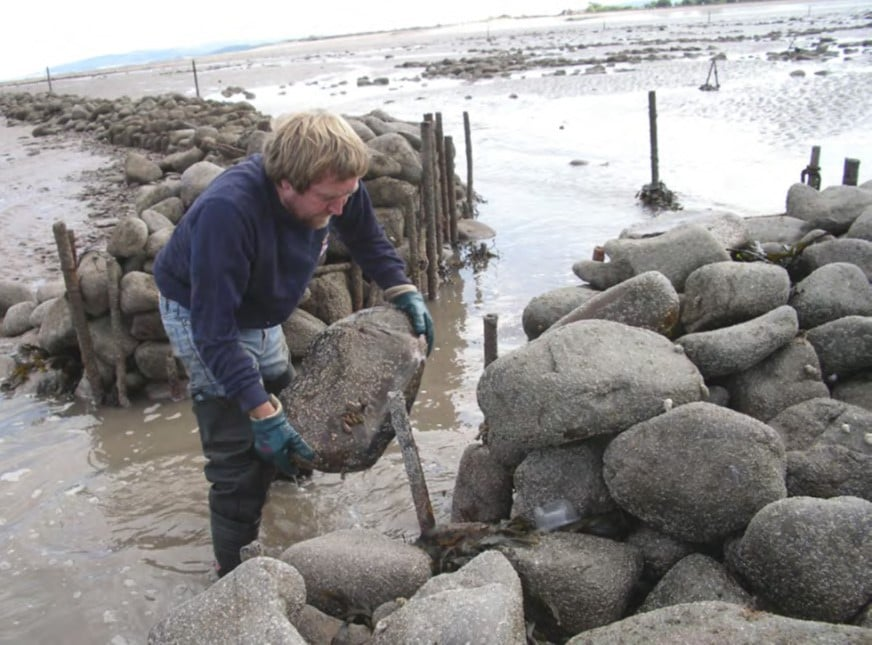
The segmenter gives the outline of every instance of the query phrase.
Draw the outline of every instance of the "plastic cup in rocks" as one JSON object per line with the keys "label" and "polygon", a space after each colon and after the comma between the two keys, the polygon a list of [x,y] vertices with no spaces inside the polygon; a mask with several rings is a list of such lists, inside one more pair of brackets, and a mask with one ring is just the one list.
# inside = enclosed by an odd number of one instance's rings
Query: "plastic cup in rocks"
{"label": "plastic cup in rocks", "polygon": [[535,523],[538,530],[543,531],[551,531],[572,523],[581,518],[571,503],[564,499],[558,499],[546,504],[535,507],[534,512]]}

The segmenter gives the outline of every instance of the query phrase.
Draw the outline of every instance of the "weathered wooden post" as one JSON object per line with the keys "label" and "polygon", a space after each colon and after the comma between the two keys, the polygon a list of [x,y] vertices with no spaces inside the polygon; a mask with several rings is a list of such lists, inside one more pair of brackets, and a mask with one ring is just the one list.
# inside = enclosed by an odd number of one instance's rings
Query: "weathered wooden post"
{"label": "weathered wooden post", "polygon": [[843,179],[841,184],[848,186],[857,186],[858,184],[860,159],[846,158],[844,162]]}
{"label": "weathered wooden post", "polygon": [[659,208],[680,209],[673,194],[659,179],[659,157],[657,127],[656,92],[652,90],[648,94],[649,119],[651,170],[651,183],[644,185],[637,196],[647,205]]}
{"label": "weathered wooden post", "polygon": [[127,395],[126,376],[126,363],[123,344],[123,330],[119,287],[121,276],[121,269],[117,262],[112,256],[107,254],[106,261],[109,306],[115,364],[116,387],[118,403],[121,407],[130,407],[130,402]]}
{"label": "weathered wooden post", "polygon": [[652,90],[648,94],[649,127],[650,139],[651,185],[655,187],[659,184],[659,159],[658,146],[657,123],[656,100],[656,92]]}
{"label": "weathered wooden post", "polygon": [[437,111],[436,118],[435,139],[436,143],[439,196],[440,209],[439,210],[439,231],[440,249],[444,244],[449,237],[448,215],[449,211],[449,197],[447,187],[446,157],[445,138],[441,113]]}
{"label": "weathered wooden post", "polygon": [[448,135],[445,139],[446,169],[446,190],[448,197],[449,231],[449,238],[452,248],[456,248],[459,242],[458,233],[458,220],[457,203],[455,197],[455,169],[454,162],[455,150],[452,137]]}
{"label": "weathered wooden post", "polygon": [[498,357],[498,351],[497,347],[498,343],[497,334],[498,315],[492,313],[484,315],[484,366],[486,367]]}
{"label": "weathered wooden post", "polygon": [[417,209],[413,198],[410,196],[407,201],[405,208],[405,234],[409,244],[409,268],[410,278],[412,282],[419,290],[423,292],[423,282],[421,277],[420,264],[420,246],[418,220]]}
{"label": "weathered wooden post", "polygon": [[439,170],[439,141],[437,125],[433,114],[426,114],[424,118],[431,124],[429,135],[430,137],[430,151],[429,159],[434,206],[435,242],[437,253],[441,252],[442,244],[442,228],[440,222],[442,218],[442,207],[441,180]]}
{"label": "weathered wooden post", "polygon": [[200,94],[196,64],[195,60],[192,59],[192,68],[195,86],[195,89],[197,98],[200,98]]}
{"label": "weathered wooden post", "polygon": [[74,248],[71,244],[67,228],[63,221],[56,221],[53,226],[53,231],[57,245],[66,291],[67,299],[77,338],[86,379],[91,388],[91,396],[93,403],[99,405],[102,401],[102,386],[93,345],[78,279],[75,260]]}
{"label": "weathered wooden post", "polygon": [[420,530],[422,535],[430,533],[435,527],[435,519],[419,455],[414,440],[406,411],[405,399],[401,391],[393,391],[388,394],[388,400],[391,424],[402,452],[403,460],[409,481]]}
{"label": "weathered wooden post", "polygon": [[46,75],[48,87],[48,92],[52,94],[52,82],[51,75],[49,67],[46,67]]}
{"label": "weathered wooden post", "polygon": [[474,213],[473,208],[474,195],[473,182],[473,164],[471,134],[470,121],[468,112],[464,111],[463,115],[465,142],[467,169],[467,189],[466,216],[472,218]]}
{"label": "weathered wooden post", "polygon": [[821,182],[820,169],[819,163],[821,150],[820,146],[813,146],[812,149],[809,164],[801,173],[801,181],[814,188],[819,190]]}
{"label": "weathered wooden post", "polygon": [[434,153],[433,146],[432,123],[425,120],[421,122],[422,157],[423,177],[422,175],[423,202],[426,226],[427,283],[427,295],[430,300],[436,300],[438,284],[438,253],[436,229],[435,198],[435,190],[433,174],[433,159]]}

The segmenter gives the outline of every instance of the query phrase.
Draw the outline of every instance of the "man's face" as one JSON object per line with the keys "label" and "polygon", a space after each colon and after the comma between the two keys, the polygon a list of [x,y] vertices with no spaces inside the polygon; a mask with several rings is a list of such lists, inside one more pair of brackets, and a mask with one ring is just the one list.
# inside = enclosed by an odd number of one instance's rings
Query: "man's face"
{"label": "man's face", "polygon": [[353,178],[342,181],[329,177],[311,185],[306,191],[300,193],[296,192],[289,182],[283,178],[277,185],[277,191],[282,205],[302,224],[313,229],[320,229],[327,226],[331,217],[341,215],[344,207],[350,196],[357,190],[359,183],[357,178]]}

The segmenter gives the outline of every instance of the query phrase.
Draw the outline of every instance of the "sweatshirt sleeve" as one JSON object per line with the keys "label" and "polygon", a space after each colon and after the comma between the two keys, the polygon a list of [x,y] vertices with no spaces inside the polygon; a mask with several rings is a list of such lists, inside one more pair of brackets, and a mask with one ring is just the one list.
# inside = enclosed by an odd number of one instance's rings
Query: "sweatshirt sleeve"
{"label": "sweatshirt sleeve", "polygon": [[375,215],[371,200],[365,186],[362,181],[358,189],[347,203],[342,216],[334,219],[336,229],[342,241],[348,248],[353,258],[360,266],[366,275],[384,290],[397,285],[411,283],[406,273],[405,263],[399,255],[396,249],[385,234]]}
{"label": "sweatshirt sleeve", "polygon": [[252,261],[256,246],[256,233],[239,214],[231,201],[214,197],[204,205],[205,211],[192,234],[190,272],[192,333],[196,347],[210,371],[224,388],[228,398],[236,399],[246,412],[269,399],[255,364],[239,343],[240,336],[235,314],[240,305],[249,280]]}

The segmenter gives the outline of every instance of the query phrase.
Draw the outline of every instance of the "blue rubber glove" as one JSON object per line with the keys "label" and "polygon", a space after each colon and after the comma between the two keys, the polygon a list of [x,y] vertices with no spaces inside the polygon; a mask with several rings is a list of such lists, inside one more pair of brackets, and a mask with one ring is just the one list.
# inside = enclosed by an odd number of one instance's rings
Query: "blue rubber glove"
{"label": "blue rubber glove", "polygon": [[292,454],[309,463],[315,459],[315,453],[288,421],[281,404],[275,396],[271,396],[270,401],[276,407],[276,411],[273,415],[260,419],[251,419],[251,423],[254,434],[254,448],[259,457],[268,463],[272,463],[287,475],[294,476],[298,474],[298,469],[291,460]]}
{"label": "blue rubber glove", "polygon": [[426,336],[427,344],[427,351],[428,357],[432,350],[434,342],[434,325],[433,320],[421,294],[416,291],[411,291],[400,294],[392,299],[391,303],[407,315],[416,334]]}

